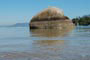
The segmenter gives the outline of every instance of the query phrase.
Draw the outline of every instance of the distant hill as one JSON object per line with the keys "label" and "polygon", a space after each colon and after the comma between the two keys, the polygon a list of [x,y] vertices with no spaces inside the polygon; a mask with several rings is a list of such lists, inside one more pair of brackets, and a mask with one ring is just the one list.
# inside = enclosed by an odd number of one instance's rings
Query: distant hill
{"label": "distant hill", "polygon": [[28,27],[29,25],[29,23],[17,23],[15,24],[8,27]]}
{"label": "distant hill", "polygon": [[5,25],[0,26],[1,27],[28,27],[29,25],[29,23],[15,23],[17,24],[9,25],[5,26]]}
{"label": "distant hill", "polygon": [[75,25],[86,26],[90,25],[90,15],[85,15],[81,17],[73,18],[72,20]]}

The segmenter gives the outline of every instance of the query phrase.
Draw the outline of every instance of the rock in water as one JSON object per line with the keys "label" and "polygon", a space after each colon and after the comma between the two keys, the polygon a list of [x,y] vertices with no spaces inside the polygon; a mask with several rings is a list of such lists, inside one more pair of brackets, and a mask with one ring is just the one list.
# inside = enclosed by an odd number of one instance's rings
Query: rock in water
{"label": "rock in water", "polygon": [[43,29],[62,29],[60,30],[68,28],[69,26],[69,28],[73,28],[74,24],[72,23],[72,19],[71,21],[67,16],[64,16],[64,14],[63,10],[59,9],[60,8],[58,8],[52,7],[48,8],[42,11],[32,18],[29,24],[31,30],[32,29],[38,29],[36,28]]}

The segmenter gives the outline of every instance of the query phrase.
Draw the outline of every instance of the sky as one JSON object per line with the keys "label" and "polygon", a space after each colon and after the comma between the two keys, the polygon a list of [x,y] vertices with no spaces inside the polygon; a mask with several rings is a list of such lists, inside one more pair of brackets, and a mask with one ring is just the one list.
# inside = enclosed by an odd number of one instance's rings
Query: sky
{"label": "sky", "polygon": [[36,15],[36,14],[44,9],[50,7],[48,6],[53,6],[59,8],[60,8],[64,11],[64,15],[67,16],[72,19],[73,18],[80,16],[86,15],[90,14],[90,0],[0,0],[0,25],[9,25],[17,23],[20,23],[29,22],[32,17],[32,16]]}

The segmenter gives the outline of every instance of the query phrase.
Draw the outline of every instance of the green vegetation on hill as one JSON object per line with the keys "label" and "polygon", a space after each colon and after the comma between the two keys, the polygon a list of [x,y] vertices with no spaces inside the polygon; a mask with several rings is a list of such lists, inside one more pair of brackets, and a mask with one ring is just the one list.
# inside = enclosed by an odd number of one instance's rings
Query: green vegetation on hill
{"label": "green vegetation on hill", "polygon": [[85,15],[85,16],[74,18],[72,20],[75,25],[81,25],[86,26],[90,25],[90,15]]}

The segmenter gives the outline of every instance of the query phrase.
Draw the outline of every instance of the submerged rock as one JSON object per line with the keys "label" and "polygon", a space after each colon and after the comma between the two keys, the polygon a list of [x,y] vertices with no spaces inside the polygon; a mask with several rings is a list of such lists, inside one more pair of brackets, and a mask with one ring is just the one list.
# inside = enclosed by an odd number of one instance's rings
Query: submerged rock
{"label": "submerged rock", "polygon": [[29,24],[31,30],[32,29],[38,29],[36,28],[45,29],[63,29],[64,27],[64,29],[68,27],[69,27],[73,28],[74,24],[72,23],[72,19],[71,21],[67,16],[64,16],[64,14],[63,10],[59,9],[60,8],[51,7],[49,8],[48,8],[42,11],[32,18]]}
{"label": "submerged rock", "polygon": [[30,33],[32,37],[46,37],[50,38],[57,37],[65,37],[69,35],[69,33],[73,30],[69,28],[65,28],[67,29],[30,29]]}

